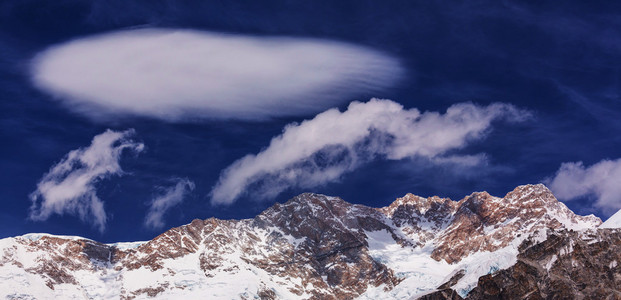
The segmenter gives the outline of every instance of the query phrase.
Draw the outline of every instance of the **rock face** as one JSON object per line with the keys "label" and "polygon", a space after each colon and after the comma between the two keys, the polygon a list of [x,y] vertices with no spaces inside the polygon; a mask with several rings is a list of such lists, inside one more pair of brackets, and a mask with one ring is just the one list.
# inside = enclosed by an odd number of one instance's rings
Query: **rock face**
{"label": "rock face", "polygon": [[[169,230],[148,242],[105,244],[77,237],[61,237],[42,234],[33,234],[0,240],[0,296],[9,299],[132,299],[155,298],[266,299],[341,299],[366,298],[409,299],[423,296],[427,299],[460,299],[479,284],[471,295],[488,295],[493,289],[484,289],[479,277],[503,269],[507,272],[519,264],[526,252],[517,247],[535,232],[566,232],[596,228],[602,221],[593,216],[577,216],[555,198],[544,185],[528,185],[519,187],[502,198],[494,197],[484,192],[472,194],[459,201],[436,197],[424,198],[409,194],[384,208],[374,208],[348,203],[339,198],[313,194],[302,194],[283,204],[276,204],[251,220],[194,220],[189,224]],[[502,291],[507,280],[496,282],[494,277],[485,282],[493,283]],[[555,292],[551,287],[539,287],[544,296]],[[555,277],[551,277],[550,286],[557,286]],[[534,244],[523,249],[539,249]]]}
{"label": "rock face", "polygon": [[525,241],[520,248],[520,253],[516,264],[509,268],[480,278],[477,287],[469,294],[468,299],[621,299],[621,265],[621,231],[616,230],[590,230],[582,232],[569,231],[553,232],[542,242]]}
{"label": "rock face", "polygon": [[454,290],[450,289],[442,289],[422,296],[417,299],[419,300],[460,300],[464,299]]}

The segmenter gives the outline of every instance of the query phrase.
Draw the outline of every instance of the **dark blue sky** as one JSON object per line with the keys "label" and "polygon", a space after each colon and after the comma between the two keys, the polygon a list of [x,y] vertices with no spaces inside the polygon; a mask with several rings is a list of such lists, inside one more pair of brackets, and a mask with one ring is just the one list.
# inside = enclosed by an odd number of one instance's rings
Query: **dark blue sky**
{"label": "dark blue sky", "polygon": [[[350,202],[380,207],[409,192],[424,196],[446,196],[456,200],[474,191],[486,190],[500,197],[518,185],[541,182],[554,176],[563,163],[582,161],[586,168],[606,159],[613,161],[621,157],[621,96],[621,4],[611,1],[542,2],[538,1],[440,2],[418,1],[239,1],[69,1],[11,0],[0,2],[0,202],[0,238],[34,232],[87,236],[105,242],[151,239],[163,230],[144,227],[145,214],[158,186],[171,186],[171,177],[188,178],[197,186],[178,204],[166,211],[164,228],[185,224],[196,218],[250,218],[274,203],[307,191],[339,196]],[[282,133],[284,125],[315,117],[315,113],[276,117],[262,121],[204,119],[167,121],[149,117],[122,115],[100,121],[70,108],[60,99],[34,87],[30,65],[34,56],[52,45],[83,37],[136,28],[191,29],[261,37],[278,36],[326,39],[367,47],[397,58],[406,73],[392,86],[374,90],[355,90],[355,85],[336,105],[344,111],[351,100],[366,101],[373,97],[391,99],[407,108],[443,112],[454,103],[471,102],[483,105],[501,101],[532,112],[533,117],[520,123],[494,122],[486,136],[454,151],[460,154],[486,153],[487,163],[470,168],[436,164],[416,157],[397,160],[375,159],[323,186],[289,189],[269,200],[255,201],[250,191],[231,205],[211,205],[209,194],[224,169],[246,154],[255,154],[268,146],[271,138]],[[30,196],[43,176],[70,151],[90,145],[92,138],[108,129],[120,131],[135,128],[132,139],[146,146],[140,154],[123,153],[120,162],[125,174],[96,182],[98,197],[103,201],[109,221],[103,233],[72,214],[53,214],[45,221],[29,221]],[[604,187],[591,186],[588,193],[565,203],[580,214],[593,213],[605,219],[620,205],[594,206],[605,194]]]}

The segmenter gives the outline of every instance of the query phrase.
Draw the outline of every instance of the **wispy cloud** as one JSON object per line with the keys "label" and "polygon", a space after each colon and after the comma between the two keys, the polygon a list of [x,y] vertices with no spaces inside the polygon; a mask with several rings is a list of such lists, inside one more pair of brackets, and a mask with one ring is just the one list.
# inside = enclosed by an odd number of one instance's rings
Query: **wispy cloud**
{"label": "wispy cloud", "polygon": [[105,229],[107,218],[104,208],[104,203],[96,194],[96,184],[100,181],[115,175],[123,175],[120,163],[121,154],[127,149],[136,153],[141,152],[144,148],[143,144],[132,141],[130,138],[134,133],[133,129],[120,132],[108,130],[94,137],[90,146],[70,151],[60,162],[51,167],[50,171],[44,175],[37,185],[37,189],[30,195],[31,203],[29,218],[36,221],[44,221],[54,214],[62,215],[67,214],[78,216],[82,221],[92,223],[101,233]]}
{"label": "wispy cloud", "polygon": [[555,175],[546,181],[550,188],[559,199],[569,201],[584,197],[590,197],[595,198],[594,207],[608,214],[614,213],[621,208],[621,159],[615,160],[603,160],[593,165],[587,167],[581,162],[573,162],[563,163]]}
{"label": "wispy cloud", "polygon": [[195,188],[195,184],[187,178],[183,179],[177,178],[174,186],[167,188],[160,188],[161,193],[154,198],[149,204],[150,206],[144,221],[145,226],[155,229],[161,229],[165,224],[163,218],[165,213],[171,208],[181,203],[186,195]]}
{"label": "wispy cloud", "polygon": [[315,39],[230,35],[190,30],[144,29],[119,32],[79,39],[52,47],[37,55],[33,64],[33,81],[36,86],[58,97],[71,108],[97,118],[110,118],[122,113],[150,116],[175,121],[189,118],[244,119],[265,119],[269,117],[313,114],[343,102],[350,101],[350,97],[391,87],[404,73],[400,63],[391,56],[363,47],[345,43]]}
{"label": "wispy cloud", "polygon": [[481,155],[468,156],[446,155],[448,151],[458,149],[465,146],[471,141],[483,138],[490,129],[492,121],[499,119],[514,121],[520,121],[530,116],[528,112],[520,110],[508,104],[494,104],[483,106],[467,103],[453,105],[443,114],[435,112],[421,112],[416,109],[405,109],[399,104],[389,100],[373,99],[365,103],[352,102],[344,113],[332,108],[300,124],[294,123],[285,127],[282,134],[273,138],[267,148],[257,154],[249,154],[235,162],[221,173],[219,180],[211,192],[212,204],[230,204],[248,190],[252,190],[253,198],[258,199],[273,197],[290,187],[312,188],[337,180],[345,173],[351,172],[363,164],[376,159],[400,160],[405,158],[418,157],[428,158],[439,163],[476,164],[485,158]]}

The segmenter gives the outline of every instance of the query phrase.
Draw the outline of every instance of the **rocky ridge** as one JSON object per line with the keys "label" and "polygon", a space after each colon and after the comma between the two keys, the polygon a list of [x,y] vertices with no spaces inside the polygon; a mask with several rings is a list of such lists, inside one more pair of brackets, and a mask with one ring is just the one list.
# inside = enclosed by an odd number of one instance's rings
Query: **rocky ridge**
{"label": "rocky ridge", "polygon": [[520,247],[520,253],[516,264],[509,268],[481,277],[478,282],[478,286],[468,294],[468,299],[621,299],[621,239],[621,231],[609,229],[602,230],[589,230],[581,232],[571,231],[551,232],[543,242],[529,240],[524,242]]}
{"label": "rocky ridge", "polygon": [[455,291],[463,297],[478,284],[480,277],[497,270],[511,268],[518,260],[519,245],[534,233],[543,231],[582,230],[599,226],[602,222],[595,216],[576,216],[543,185],[526,185],[517,188],[501,198],[482,192],[472,194],[459,201],[436,197],[423,198],[409,194],[384,208],[374,208],[349,203],[339,198],[307,193],[296,197],[283,204],[276,204],[251,220],[194,220],[190,224],[171,229],[148,242],[105,244],[77,237],[64,237],[34,234],[0,240],[0,295],[8,299],[49,299],[57,297],[72,299],[125,299],[195,297],[210,295],[212,299],[252,298],[271,299],[292,299],[415,298],[434,291],[442,285],[445,292]]}

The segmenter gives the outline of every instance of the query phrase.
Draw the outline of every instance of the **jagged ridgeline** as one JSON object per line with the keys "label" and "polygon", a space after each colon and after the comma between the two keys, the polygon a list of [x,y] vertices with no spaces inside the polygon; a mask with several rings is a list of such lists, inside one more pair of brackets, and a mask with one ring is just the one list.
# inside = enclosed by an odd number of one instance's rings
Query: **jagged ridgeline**
{"label": "jagged ridgeline", "polygon": [[171,229],[148,242],[104,244],[83,238],[33,234],[0,240],[0,296],[9,299],[254,299],[493,299],[621,299],[621,229],[600,228],[601,220],[594,216],[577,216],[563,204],[543,185],[519,186],[500,199],[485,192],[474,193],[459,201],[436,197],[424,198],[408,194],[382,209],[349,203],[339,198],[309,193],[300,195],[283,204],[276,204],[253,219],[237,220],[194,220],[190,224]]}

